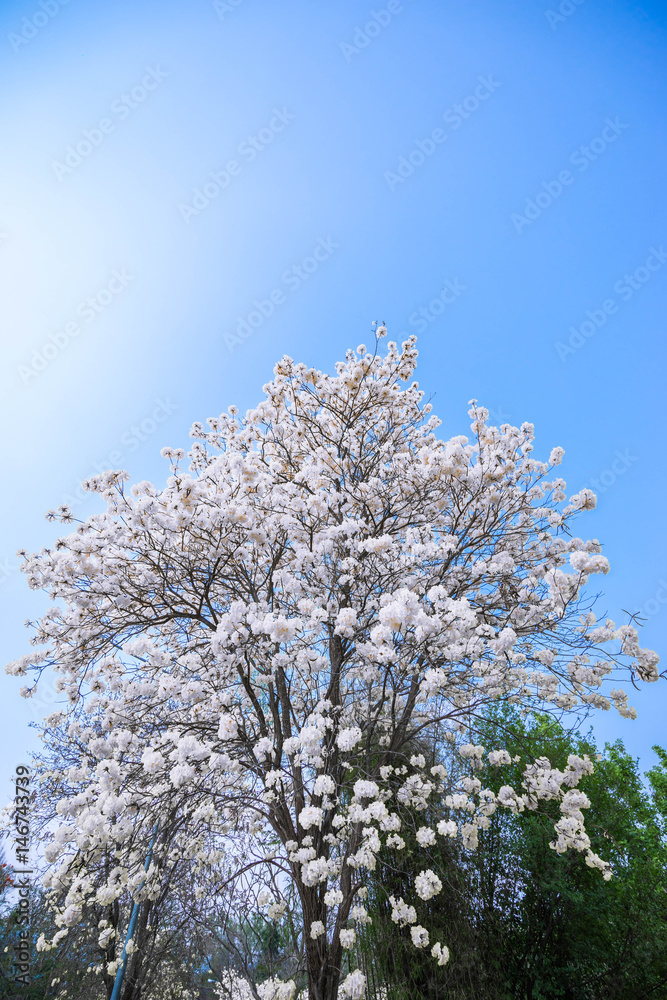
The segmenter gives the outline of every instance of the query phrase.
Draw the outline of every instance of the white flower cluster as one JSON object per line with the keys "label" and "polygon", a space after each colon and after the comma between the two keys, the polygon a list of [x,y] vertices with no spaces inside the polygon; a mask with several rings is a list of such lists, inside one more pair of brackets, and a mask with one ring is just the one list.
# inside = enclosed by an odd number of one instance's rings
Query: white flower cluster
{"label": "white flower cluster", "polygon": [[279,920],[285,913],[287,904],[286,901],[272,902],[268,907],[267,912],[268,915],[271,920]]}
{"label": "white flower cluster", "polygon": [[296,993],[296,985],[293,980],[283,981],[276,977],[265,981],[256,988],[261,1000],[294,1000]]}
{"label": "white flower cluster", "polygon": [[416,922],[417,917],[415,908],[405,903],[401,896],[397,899],[390,895],[389,900],[392,906],[392,921],[403,927]]}
{"label": "white flower cluster", "polygon": [[[254,994],[249,982],[232,970],[226,970],[222,976],[222,982],[215,988],[218,1000],[253,1000]],[[295,1000],[296,994],[296,985],[293,980],[283,981],[276,977],[266,980],[257,986],[257,992],[261,1000]]]}
{"label": "white flower cluster", "polygon": [[446,965],[450,957],[450,953],[448,947],[437,943],[433,945],[431,952],[432,956],[438,960],[438,965],[442,966]]}
{"label": "white flower cluster", "polygon": [[313,826],[321,827],[323,819],[323,812],[321,808],[314,806],[308,806],[301,811],[299,815],[299,823],[302,828],[306,830]]}
{"label": "white flower cluster", "polygon": [[354,929],[341,929],[340,934],[340,939],[342,947],[348,950],[354,947],[356,940],[356,933]]}
{"label": "white flower cluster", "polygon": [[430,899],[442,890],[442,882],[432,870],[428,869],[421,872],[416,876],[415,883],[415,889],[420,898],[425,901]]}
{"label": "white flower cluster", "polygon": [[411,939],[413,944],[416,948],[421,949],[428,947],[429,943],[429,931],[420,925],[415,925],[410,928]]}
{"label": "white flower cluster", "polygon": [[511,760],[510,754],[506,750],[502,749],[500,750],[490,751],[488,755],[488,761],[493,766],[498,766],[510,764]]}
{"label": "white flower cluster", "polygon": [[366,992],[366,977],[361,971],[355,970],[347,975],[342,983],[339,991],[342,997],[346,997],[350,1000],[363,1000]]}
{"label": "white flower cluster", "polygon": [[345,753],[352,751],[361,739],[362,734],[361,729],[357,726],[353,726],[340,730],[336,738],[336,742],[340,750]]}

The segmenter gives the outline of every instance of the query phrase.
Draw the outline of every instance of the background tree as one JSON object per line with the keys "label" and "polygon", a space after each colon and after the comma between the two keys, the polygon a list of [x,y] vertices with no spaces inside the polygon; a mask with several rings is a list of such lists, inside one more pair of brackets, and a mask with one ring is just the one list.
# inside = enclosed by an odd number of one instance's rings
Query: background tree
{"label": "background tree", "polygon": [[[572,752],[596,758],[595,770],[580,783],[591,802],[591,819],[586,827],[594,846],[608,858],[614,876],[604,884],[578,854],[557,855],[551,848],[554,806],[546,802],[539,812],[494,813],[488,828],[480,832],[478,850],[469,853],[455,843],[439,842],[429,848],[429,863],[447,888],[428,917],[432,924],[443,923],[443,933],[456,949],[457,962],[435,979],[429,961],[393,940],[387,894],[401,891],[413,906],[421,904],[413,888],[416,874],[425,866],[424,851],[407,832],[412,824],[404,822],[407,845],[399,860],[383,854],[369,908],[374,921],[364,936],[364,947],[378,984],[391,984],[392,995],[499,1000],[531,1000],[630,1000],[635,997],[664,997],[667,993],[667,847],[660,795],[666,784],[667,753],[656,747],[661,763],[649,773],[648,789],[620,740],[599,754],[592,738],[569,732],[553,719],[542,715],[524,723],[514,711],[495,712],[480,728],[481,738],[497,739],[499,726],[504,731],[507,749],[513,756],[527,753],[536,759],[548,751],[554,763],[563,767]],[[523,767],[518,760],[493,768],[486,766],[476,776],[495,791],[519,778]]]}

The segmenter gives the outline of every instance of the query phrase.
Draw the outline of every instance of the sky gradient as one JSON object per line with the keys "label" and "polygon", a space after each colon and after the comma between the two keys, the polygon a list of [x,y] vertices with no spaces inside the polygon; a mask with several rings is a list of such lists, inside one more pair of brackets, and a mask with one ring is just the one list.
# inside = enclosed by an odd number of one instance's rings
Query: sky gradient
{"label": "sky gradient", "polygon": [[[478,397],[496,422],[535,423],[537,458],[561,444],[567,452],[561,470],[571,493],[587,485],[598,493],[598,509],[581,519],[581,535],[600,539],[612,573],[596,580],[600,611],[626,622],[623,610],[643,613],[642,644],[666,651],[664,364],[667,258],[665,167],[666,8],[663,4],[591,0],[497,2],[413,0],[324,4],[254,0],[97,4],[5,1],[0,8],[3,153],[1,160],[0,273],[4,314],[1,389],[5,488],[2,492],[0,566],[4,661],[29,651],[23,622],[45,610],[49,599],[28,589],[14,552],[48,545],[65,530],[42,519],[45,510],[67,502],[81,518],[100,508],[100,501],[80,490],[80,480],[107,467],[127,468],[133,480],[165,481],[164,445],[187,447],[189,426],[236,403],[242,410],[256,403],[275,363],[283,354],[330,371],[348,347],[370,342],[372,320],[386,320],[391,340],[418,333],[420,385],[432,399],[445,436],[469,433],[468,400]],[[652,743],[665,742],[666,682],[634,695],[636,723],[609,713],[595,723],[601,740],[621,738],[646,768],[653,763]],[[8,775],[36,743],[28,722],[44,714],[55,695],[49,685],[33,703],[18,698],[19,679],[0,675],[0,754]]]}

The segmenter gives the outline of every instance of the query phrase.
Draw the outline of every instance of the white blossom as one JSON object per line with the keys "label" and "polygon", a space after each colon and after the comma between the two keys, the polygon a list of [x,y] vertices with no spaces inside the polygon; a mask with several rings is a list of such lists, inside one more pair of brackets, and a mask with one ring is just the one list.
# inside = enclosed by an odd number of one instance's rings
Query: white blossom
{"label": "white blossom", "polygon": [[437,827],[437,831],[440,835],[453,838],[457,836],[458,832],[458,827],[455,821],[449,820],[443,820],[438,822]]}
{"label": "white blossom", "polygon": [[340,750],[344,752],[348,752],[352,750],[361,739],[361,729],[357,726],[353,726],[341,730],[338,734],[336,741]]}
{"label": "white blossom", "polygon": [[351,1000],[363,1000],[366,990],[366,977],[359,970],[355,970],[347,975],[340,988],[343,997],[347,997]]}
{"label": "white blossom", "polygon": [[324,774],[317,777],[314,784],[314,796],[331,795],[336,791],[335,781],[329,774]]}
{"label": "white blossom", "polygon": [[227,714],[223,714],[220,718],[218,730],[218,736],[224,740],[230,740],[236,738],[238,731],[238,726],[234,718]]}
{"label": "white blossom", "polygon": [[356,940],[356,934],[354,929],[341,929],[340,934],[340,938],[341,944],[344,949],[351,949],[354,947]]}
{"label": "white blossom", "polygon": [[375,798],[379,793],[377,782],[360,779],[355,782],[353,788],[354,794],[356,798],[360,799]]}
{"label": "white blossom", "polygon": [[156,750],[146,748],[142,754],[142,763],[147,773],[152,774],[160,770],[164,765],[164,757]]}
{"label": "white blossom", "polygon": [[303,809],[299,815],[299,823],[303,829],[308,829],[313,826],[321,827],[323,819],[323,812],[321,808],[314,806],[310,806]]}
{"label": "white blossom", "polygon": [[426,847],[435,844],[436,840],[434,831],[428,827],[420,827],[416,833],[416,838],[421,847]]}
{"label": "white blossom", "polygon": [[364,906],[359,904],[351,908],[350,914],[350,918],[355,921],[362,924],[370,924],[372,920]]}
{"label": "white blossom", "polygon": [[410,931],[412,942],[416,948],[424,948],[428,947],[429,941],[429,931],[420,925],[415,925],[411,927]]}
{"label": "white blossom", "polygon": [[420,898],[426,901],[439,893],[442,889],[442,882],[438,877],[430,868],[416,875],[415,884],[415,889]]}
{"label": "white blossom", "polygon": [[417,918],[415,908],[408,904],[400,897],[397,899],[390,895],[389,900],[392,906],[392,921],[399,924],[400,926],[404,926],[415,923]]}
{"label": "white blossom", "polygon": [[505,765],[511,763],[511,758],[509,754],[505,749],[490,751],[488,755],[489,763],[493,766]]}
{"label": "white blossom", "polygon": [[431,955],[438,960],[438,965],[442,966],[446,965],[450,957],[450,952],[446,945],[442,945],[438,942],[433,945],[431,951]]}

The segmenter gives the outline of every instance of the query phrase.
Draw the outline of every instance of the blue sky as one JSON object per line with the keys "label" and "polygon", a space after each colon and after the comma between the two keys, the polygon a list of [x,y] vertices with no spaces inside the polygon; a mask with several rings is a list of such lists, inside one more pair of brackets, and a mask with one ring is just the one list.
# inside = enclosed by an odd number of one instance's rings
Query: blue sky
{"label": "blue sky", "polygon": [[[236,405],[253,406],[282,353],[329,370],[349,346],[369,341],[372,320],[386,320],[392,340],[419,334],[420,383],[433,400],[447,436],[468,432],[467,401],[476,396],[499,422],[534,422],[540,457],[558,443],[567,450],[562,472],[573,492],[586,484],[598,492],[598,509],[581,521],[581,534],[601,539],[613,571],[600,581],[600,609],[623,621],[622,609],[644,613],[644,644],[665,651],[667,580],[665,560],[664,329],[667,265],[664,98],[667,11],[662,4],[609,1],[481,0],[306,3],[253,0],[93,4],[5,0],[0,9],[3,156],[1,161],[0,278],[5,315],[1,393],[5,487],[1,495],[0,597],[4,611],[3,652],[6,661],[28,651],[24,619],[35,618],[46,604],[17,571],[16,548],[39,549],[60,533],[42,514],[65,501],[82,517],[99,502],[77,490],[81,480],[100,468],[125,467],[134,479],[164,479],[160,447],[187,445],[190,424]],[[640,713],[635,723],[606,714],[596,726],[601,739],[621,738],[650,767],[652,743],[664,741],[667,683],[631,698]],[[35,743],[29,720],[41,716],[53,693],[32,704],[18,699],[18,680],[1,675],[0,756],[10,770]]]}

